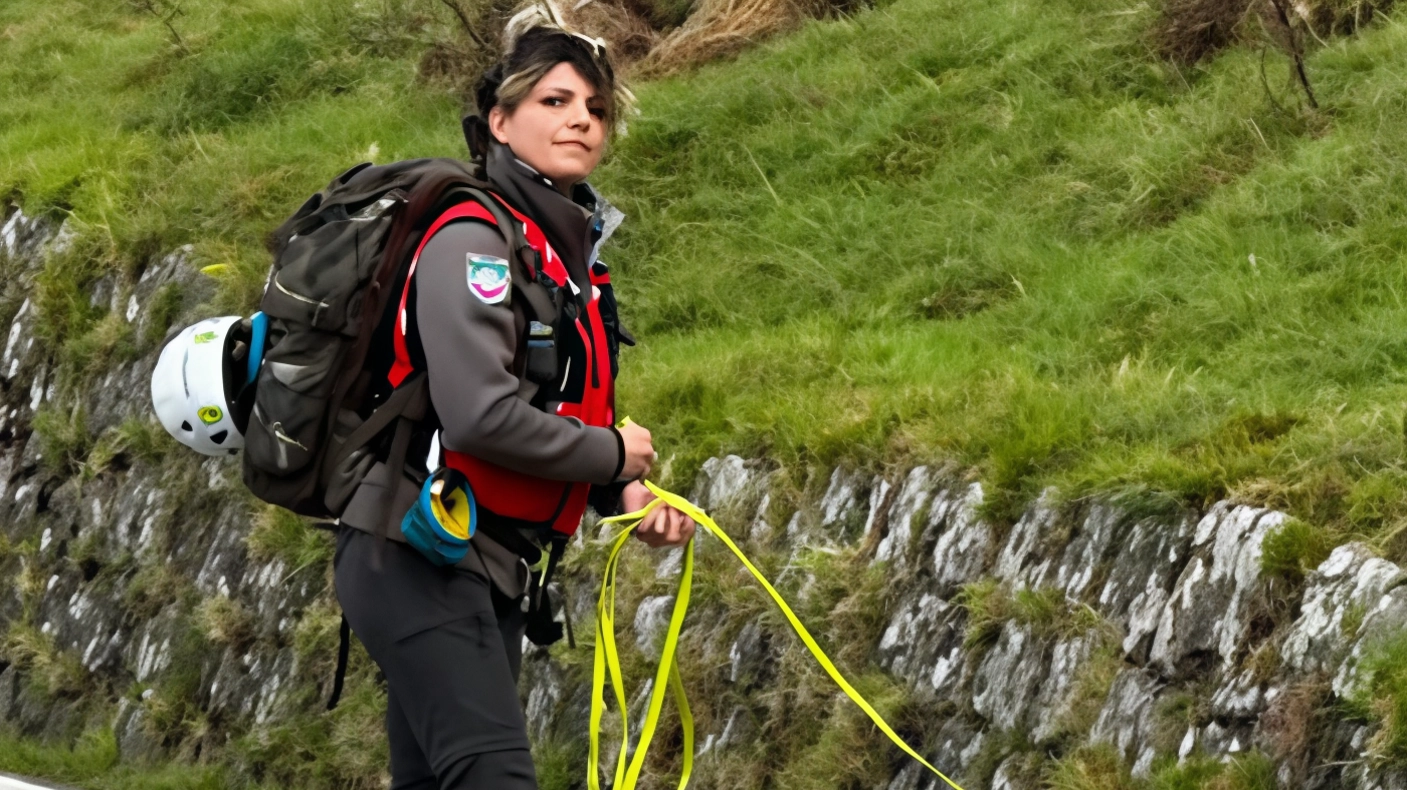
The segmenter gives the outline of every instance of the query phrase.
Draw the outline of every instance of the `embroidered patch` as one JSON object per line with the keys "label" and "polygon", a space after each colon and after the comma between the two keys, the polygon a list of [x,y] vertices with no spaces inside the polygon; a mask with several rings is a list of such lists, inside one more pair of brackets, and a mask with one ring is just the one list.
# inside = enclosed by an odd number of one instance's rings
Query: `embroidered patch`
{"label": "embroidered patch", "polygon": [[469,288],[474,295],[486,304],[497,304],[506,301],[510,292],[511,280],[508,261],[492,256],[469,254],[467,258],[467,276]]}

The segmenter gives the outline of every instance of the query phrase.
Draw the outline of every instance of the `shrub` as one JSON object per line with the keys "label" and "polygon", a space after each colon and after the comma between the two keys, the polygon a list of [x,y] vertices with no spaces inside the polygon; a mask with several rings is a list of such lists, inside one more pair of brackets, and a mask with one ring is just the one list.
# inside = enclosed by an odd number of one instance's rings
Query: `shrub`
{"label": "shrub", "polygon": [[329,534],[311,527],[308,520],[282,508],[270,505],[263,505],[246,540],[251,553],[255,557],[262,560],[282,559],[292,572],[314,566],[320,566],[330,561],[333,549]]}
{"label": "shrub", "polygon": [[1283,579],[1296,584],[1303,580],[1304,576],[1325,560],[1336,546],[1345,539],[1325,529],[1291,517],[1277,528],[1266,535],[1262,543],[1261,572],[1269,576]]}
{"label": "shrub", "polygon": [[1234,43],[1238,38],[1241,26],[1251,5],[1256,0],[1167,0],[1163,7],[1162,15],[1154,30],[1154,40],[1159,52],[1163,57],[1184,65],[1193,65],[1213,55]]}
{"label": "shrub", "polygon": [[254,637],[255,618],[238,602],[222,594],[206,599],[197,610],[197,623],[206,638],[213,644],[238,648],[247,645]]}
{"label": "shrub", "polygon": [[1384,637],[1368,647],[1358,667],[1359,681],[1348,699],[1349,709],[1352,713],[1368,721],[1375,729],[1367,747],[1368,754],[1377,763],[1393,766],[1407,765],[1407,632],[1398,632]]}
{"label": "shrub", "polygon": [[80,468],[92,443],[86,423],[86,410],[80,405],[70,410],[64,410],[52,405],[46,405],[37,411],[32,421],[32,426],[41,443],[42,462],[53,471],[66,474]]}
{"label": "shrub", "polygon": [[1115,748],[1105,744],[1082,747],[1055,762],[1048,772],[1043,786],[1052,790],[1134,790],[1139,786],[1133,781],[1128,768]]}
{"label": "shrub", "polygon": [[69,651],[57,649],[51,636],[26,623],[13,622],[0,643],[0,658],[25,673],[30,683],[42,692],[50,696],[75,695],[85,690],[89,674],[77,655]]}

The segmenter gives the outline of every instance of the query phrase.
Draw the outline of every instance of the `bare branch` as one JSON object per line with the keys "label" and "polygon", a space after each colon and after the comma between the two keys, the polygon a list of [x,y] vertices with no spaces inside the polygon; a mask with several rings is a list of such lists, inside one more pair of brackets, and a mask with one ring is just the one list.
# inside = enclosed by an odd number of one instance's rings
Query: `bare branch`
{"label": "bare branch", "polygon": [[476,31],[471,21],[457,0],[442,0],[442,3],[451,9],[459,19],[467,35],[480,47],[485,49],[489,48],[488,44],[484,41]]}
{"label": "bare branch", "polygon": [[1266,0],[1273,11],[1284,37],[1283,45],[1293,61],[1296,75],[1311,108],[1317,110],[1319,106],[1305,69],[1302,41],[1297,30],[1291,23],[1289,14],[1285,6],[1285,0]]}
{"label": "bare branch", "polygon": [[175,46],[183,52],[188,51],[186,44],[174,25],[174,19],[185,14],[179,3],[171,0],[128,0],[135,10],[149,14],[159,20],[168,30]]}

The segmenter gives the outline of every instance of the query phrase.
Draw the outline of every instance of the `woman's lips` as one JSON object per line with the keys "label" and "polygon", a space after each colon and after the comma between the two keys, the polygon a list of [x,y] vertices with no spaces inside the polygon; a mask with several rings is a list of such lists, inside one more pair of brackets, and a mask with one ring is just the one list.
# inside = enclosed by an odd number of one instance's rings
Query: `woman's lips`
{"label": "woman's lips", "polygon": [[590,147],[579,141],[563,141],[557,143],[557,145],[576,146],[587,152],[590,152]]}

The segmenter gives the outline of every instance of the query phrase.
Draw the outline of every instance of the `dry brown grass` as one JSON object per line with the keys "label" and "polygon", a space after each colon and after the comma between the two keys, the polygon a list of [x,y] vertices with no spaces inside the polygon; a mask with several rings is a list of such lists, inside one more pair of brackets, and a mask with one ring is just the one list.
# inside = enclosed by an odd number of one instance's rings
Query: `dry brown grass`
{"label": "dry brown grass", "polygon": [[1298,0],[1291,4],[1294,13],[1316,37],[1351,34],[1380,15],[1390,10],[1394,0]]}
{"label": "dry brown grass", "polygon": [[[678,73],[718,58],[731,56],[778,33],[794,28],[806,19],[852,12],[866,4],[865,0],[697,0],[696,4],[681,0],[561,0],[556,6],[574,29],[608,42],[617,70],[629,77],[652,78]],[[525,3],[511,0],[403,0],[390,11],[361,26],[368,28],[362,35],[370,44],[424,47],[419,71],[422,78],[451,84],[467,92],[481,71],[492,63],[504,22]]]}
{"label": "dry brown grass", "polygon": [[617,67],[625,70],[646,56],[660,40],[660,33],[641,12],[628,4],[603,0],[593,0],[574,8],[563,6],[563,11],[571,24],[589,35],[601,38],[607,42]]}
{"label": "dry brown grass", "polygon": [[1239,39],[1242,26],[1253,0],[1168,0],[1153,33],[1156,48],[1164,58],[1183,65],[1195,64],[1234,43]]}
{"label": "dry brown grass", "polygon": [[1261,719],[1261,726],[1272,748],[1272,755],[1290,766],[1296,777],[1304,778],[1310,767],[1310,756],[1320,752],[1316,739],[1324,737],[1326,711],[1332,700],[1332,690],[1326,678],[1314,678],[1292,686],[1274,700]]}
{"label": "dry brown grass", "polygon": [[[1289,51],[1295,47],[1294,36],[1306,34],[1321,40],[1329,36],[1350,34],[1391,8],[1393,0],[1288,0],[1282,4],[1294,31],[1284,30],[1271,0],[1166,0],[1161,16],[1153,31],[1153,42],[1160,55],[1169,60],[1184,65],[1193,65],[1249,36],[1257,35],[1263,25],[1266,34],[1282,49]],[[1253,17],[1259,17],[1262,26],[1246,25]]]}
{"label": "dry brown grass", "polygon": [[657,77],[679,72],[711,60],[734,54],[770,36],[797,26],[808,14],[809,8],[800,0],[703,0],[684,24],[665,35],[639,64],[637,73],[646,77]]}

